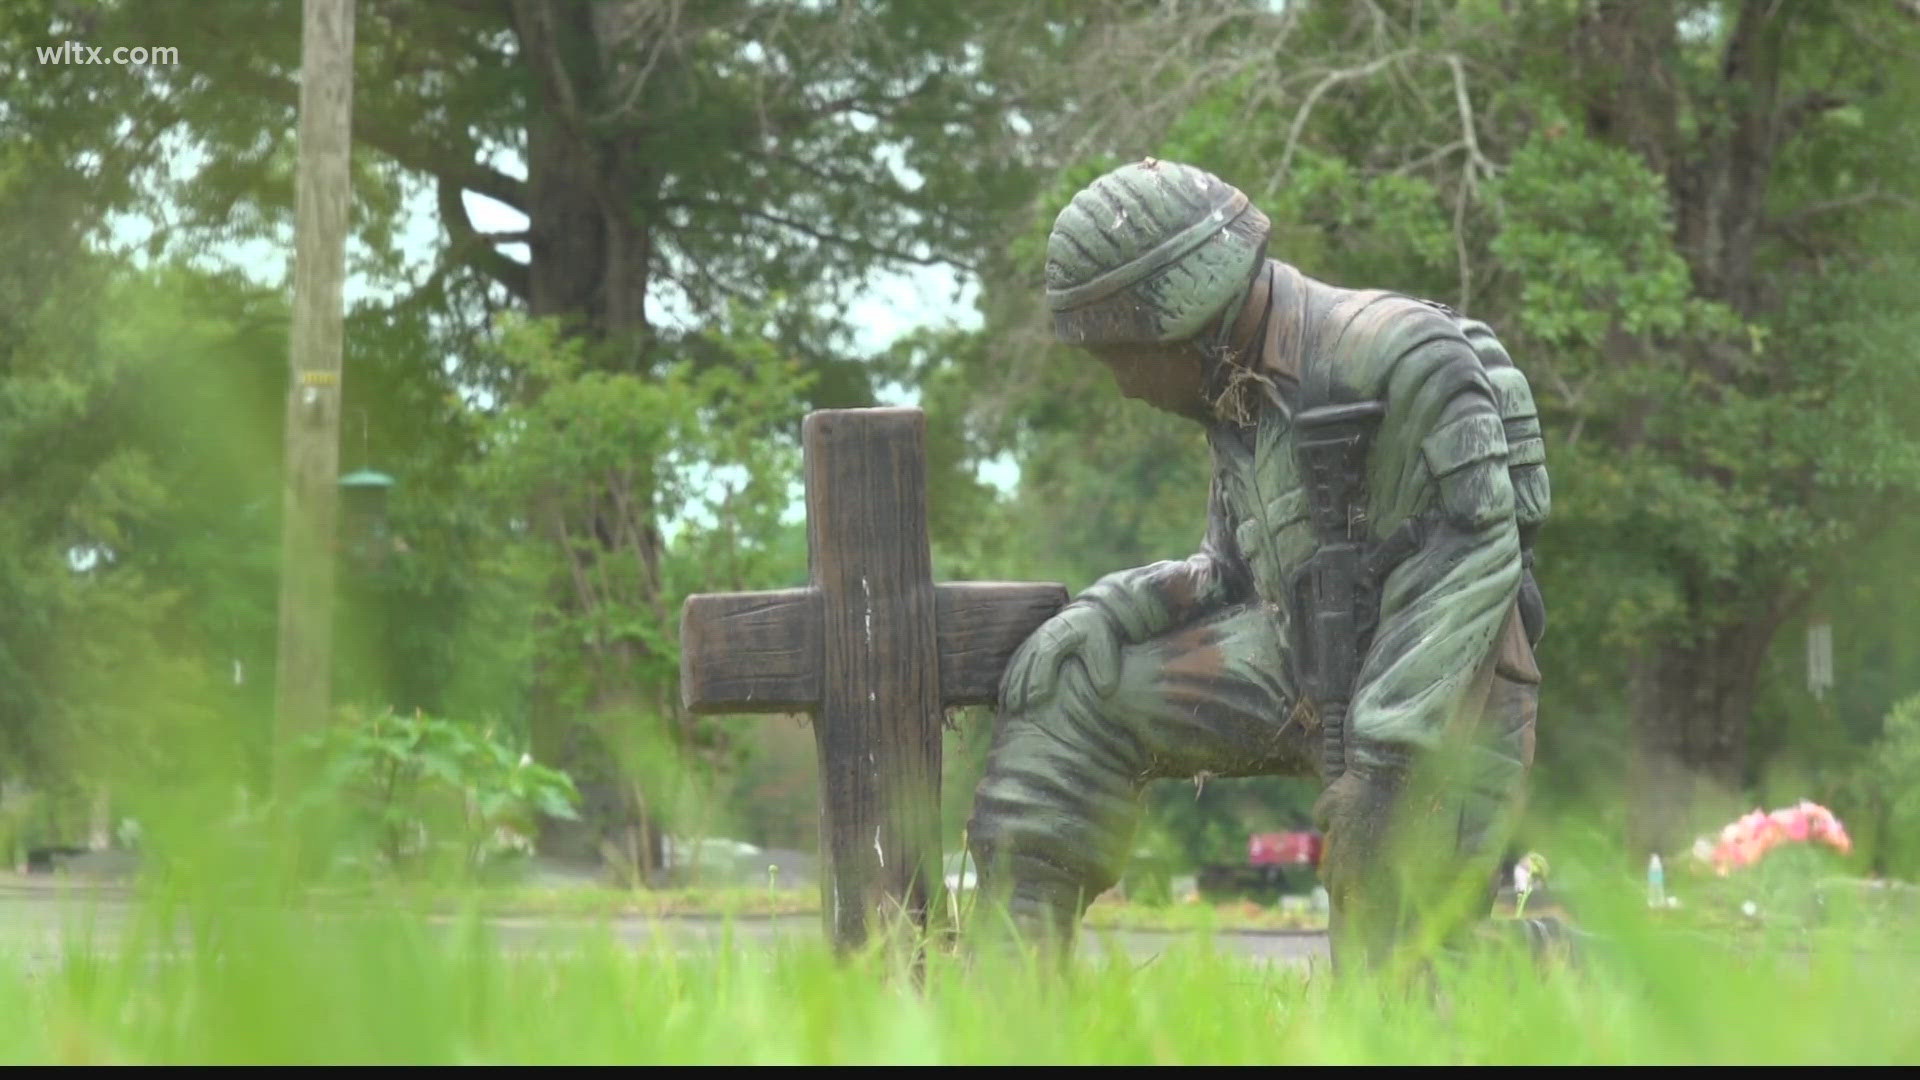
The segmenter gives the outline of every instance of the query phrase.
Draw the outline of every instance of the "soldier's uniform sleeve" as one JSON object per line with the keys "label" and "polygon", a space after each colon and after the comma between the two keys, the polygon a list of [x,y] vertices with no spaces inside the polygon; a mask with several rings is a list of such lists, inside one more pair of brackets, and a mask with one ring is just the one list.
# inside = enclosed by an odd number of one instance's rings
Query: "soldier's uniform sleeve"
{"label": "soldier's uniform sleeve", "polygon": [[1198,553],[1185,559],[1163,561],[1106,575],[1075,599],[1100,606],[1114,622],[1124,640],[1137,643],[1206,614],[1251,593],[1250,575],[1235,543],[1234,522],[1220,481],[1216,476],[1210,493],[1207,531]]}
{"label": "soldier's uniform sleeve", "polygon": [[1538,647],[1547,627],[1547,610],[1534,573],[1533,545],[1552,508],[1544,436],[1530,384],[1491,329],[1483,322],[1468,319],[1460,321],[1460,328],[1480,358],[1502,418],[1508,447],[1509,476],[1515,494],[1515,517],[1522,553],[1523,573],[1519,606],[1525,637],[1530,646]]}
{"label": "soldier's uniform sleeve", "polygon": [[1516,518],[1523,548],[1529,546],[1534,533],[1549,515],[1551,502],[1544,438],[1530,384],[1488,325],[1476,320],[1462,320],[1459,327],[1480,358],[1499,411],[1509,449],[1508,464],[1516,501]]}
{"label": "soldier's uniform sleeve", "polygon": [[1375,519],[1383,530],[1417,518],[1418,546],[1389,573],[1382,588],[1377,628],[1356,684],[1349,712],[1350,761],[1375,765],[1398,762],[1414,748],[1434,746],[1455,716],[1469,708],[1485,663],[1506,625],[1520,584],[1523,569],[1515,519],[1515,495],[1508,473],[1508,445],[1499,400],[1471,346],[1452,321],[1434,312],[1411,311],[1382,320],[1389,324],[1366,343],[1373,388],[1388,400],[1371,473]]}

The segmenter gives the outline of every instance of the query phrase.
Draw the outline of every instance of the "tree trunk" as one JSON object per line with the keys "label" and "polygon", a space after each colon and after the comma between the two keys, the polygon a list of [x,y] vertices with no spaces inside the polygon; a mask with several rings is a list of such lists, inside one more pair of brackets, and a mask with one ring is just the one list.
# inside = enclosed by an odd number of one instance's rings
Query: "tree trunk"
{"label": "tree trunk", "polygon": [[[1729,21],[1716,81],[1702,82],[1686,72],[1679,24],[1686,9],[1670,0],[1602,0],[1585,8],[1575,60],[1589,77],[1585,119],[1592,135],[1633,151],[1666,180],[1675,215],[1675,238],[1701,297],[1725,303],[1743,318],[1753,318],[1763,303],[1754,277],[1754,248],[1778,149],[1789,132],[1780,90],[1785,39],[1797,11],[1774,0],[1740,0],[1723,13]],[[1753,609],[1698,605],[1692,625],[1702,628],[1697,637],[1655,647],[1635,663],[1631,697],[1628,841],[1636,854],[1672,853],[1708,822],[1691,820],[1709,801],[1735,804],[1748,778],[1748,732],[1762,660],[1780,620],[1778,602]],[[1698,358],[1700,369],[1728,383],[1737,377],[1724,351],[1707,345]],[[1690,128],[1680,122],[1689,114],[1714,118]]]}
{"label": "tree trunk", "polygon": [[1748,732],[1760,668],[1774,631],[1773,619],[1758,619],[1725,623],[1706,632],[1689,645],[1656,646],[1635,663],[1631,689],[1631,763],[1628,790],[1628,836],[1636,859],[1657,851],[1668,856],[1685,848],[1697,833],[1719,822],[1699,819],[1702,813],[1718,814],[1738,805],[1747,780]]}
{"label": "tree trunk", "polygon": [[520,0],[513,6],[524,64],[535,85],[535,109],[528,122],[529,312],[533,317],[560,316],[570,319],[570,329],[602,345],[603,362],[630,370],[642,370],[649,329],[645,308],[653,253],[653,233],[646,209],[654,200],[654,179],[645,165],[645,146],[630,124],[605,124],[610,92],[621,83],[626,47],[620,14],[632,4],[580,4],[547,0]]}
{"label": "tree trunk", "polygon": [[[523,65],[535,88],[527,132],[529,245],[528,306],[532,317],[561,317],[568,333],[588,340],[590,363],[612,370],[645,372],[651,335],[645,308],[655,242],[647,210],[656,195],[644,144],[631,124],[605,124],[615,100],[632,97],[631,36],[646,28],[648,4],[580,4],[557,0],[514,0],[513,15]],[[643,645],[624,640],[598,643],[590,663],[567,668],[587,671],[591,686],[562,687],[544,679],[535,687],[531,721],[536,752],[577,779],[585,803],[582,823],[551,822],[542,832],[542,847],[555,855],[626,860],[636,853],[642,866],[658,866],[660,827],[616,760],[623,732],[598,730],[595,721],[676,723],[674,715],[646,716],[650,703],[673,695],[634,684]],[[637,462],[633,487],[620,500],[602,499],[544,509],[560,516],[548,533],[579,572],[590,573],[596,560],[638,560],[642,595],[588,598],[561,580],[560,611],[579,617],[595,602],[658,608],[660,540],[652,518],[651,463]]]}

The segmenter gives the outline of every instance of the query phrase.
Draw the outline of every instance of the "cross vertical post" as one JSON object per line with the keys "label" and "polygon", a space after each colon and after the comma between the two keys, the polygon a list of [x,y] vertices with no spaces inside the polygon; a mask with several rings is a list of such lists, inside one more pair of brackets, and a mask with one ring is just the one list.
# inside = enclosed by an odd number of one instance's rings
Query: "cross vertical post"
{"label": "cross vertical post", "polygon": [[816,735],[823,796],[822,842],[828,919],[835,940],[858,938],[867,915],[894,900],[916,924],[924,924],[931,882],[939,880],[938,827],[942,718],[939,698],[936,612],[924,484],[924,422],[915,410],[877,410],[862,417],[816,411],[803,424],[810,576],[822,599],[822,683]]}

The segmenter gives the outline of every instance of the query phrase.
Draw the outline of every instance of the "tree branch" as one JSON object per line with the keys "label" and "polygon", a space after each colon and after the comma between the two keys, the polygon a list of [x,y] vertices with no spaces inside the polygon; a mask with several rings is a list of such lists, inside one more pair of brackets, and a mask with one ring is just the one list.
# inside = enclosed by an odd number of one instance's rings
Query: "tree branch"
{"label": "tree branch", "polygon": [[663,200],[662,205],[678,205],[723,211],[728,214],[751,218],[809,237],[823,243],[886,260],[924,266],[952,266],[973,272],[978,268],[956,258],[937,254],[921,255],[857,238],[826,232],[808,224],[760,208],[727,205],[709,200],[680,197]]}
{"label": "tree branch", "polygon": [[1459,150],[1466,149],[1466,144],[1458,139],[1428,151],[1417,157],[1403,161],[1393,167],[1390,172],[1395,175],[1405,175],[1413,173],[1425,166],[1440,160]]}
{"label": "tree branch", "polygon": [[[357,110],[352,120],[352,139],[389,157],[405,168],[429,174],[524,212],[528,201],[526,182],[476,161],[474,147],[451,148],[431,145],[414,132],[387,122],[372,110]],[[234,74],[231,81],[240,90],[296,110],[298,106],[298,84],[244,68]]]}
{"label": "tree branch", "polygon": [[1878,188],[1868,190],[1807,204],[1773,220],[1772,224],[1776,226],[1788,226],[1799,223],[1816,216],[1879,202],[1891,203],[1911,209],[1920,209],[1920,203],[1910,197]]}
{"label": "tree branch", "polygon": [[[668,49],[678,52],[683,0],[665,0],[665,2],[636,9],[617,9],[604,4],[594,9],[600,32],[606,37],[609,51],[626,49],[646,30],[654,30],[651,46],[645,50],[645,58],[637,71],[629,71],[631,64],[617,65],[622,69],[616,77],[626,80],[626,88],[612,90],[621,100],[619,104],[606,110],[599,120],[607,122],[634,112],[653,72]],[[619,24],[614,11],[629,15],[624,24]]]}
{"label": "tree branch", "polygon": [[1322,96],[1339,83],[1372,75],[1388,65],[1409,55],[1409,50],[1400,50],[1353,67],[1338,69],[1328,73],[1315,84],[1303,100],[1293,119],[1279,164],[1268,186],[1268,194],[1272,193],[1286,177],[1300,137],[1315,107]]}
{"label": "tree branch", "polygon": [[[679,251],[677,256],[714,292],[746,307],[750,307],[759,302],[760,298],[719,278],[703,261],[684,251]],[[678,274],[673,259],[675,252],[668,251],[661,254],[659,270],[661,278],[678,283],[698,314],[714,314],[714,309],[703,305]]]}
{"label": "tree branch", "polygon": [[361,114],[355,116],[354,135],[372,148],[384,153],[404,167],[429,174],[441,180],[451,181],[464,189],[487,197],[524,213],[529,201],[526,182],[477,161],[454,150],[422,146],[414,136]]}
{"label": "tree branch", "polygon": [[529,235],[526,231],[484,234],[475,229],[465,206],[460,185],[444,177],[437,180],[436,194],[439,216],[450,237],[451,245],[448,255],[452,260],[469,266],[497,282],[523,304],[529,301],[531,289],[530,268],[507,257],[496,249],[495,244],[527,240]]}
{"label": "tree branch", "polygon": [[1478,141],[1473,108],[1468,90],[1462,61],[1458,56],[1449,54],[1446,59],[1452,74],[1456,102],[1461,124],[1462,138],[1469,155],[1468,175],[1470,184],[1476,173],[1493,174],[1496,170],[1492,162],[1482,153]]}

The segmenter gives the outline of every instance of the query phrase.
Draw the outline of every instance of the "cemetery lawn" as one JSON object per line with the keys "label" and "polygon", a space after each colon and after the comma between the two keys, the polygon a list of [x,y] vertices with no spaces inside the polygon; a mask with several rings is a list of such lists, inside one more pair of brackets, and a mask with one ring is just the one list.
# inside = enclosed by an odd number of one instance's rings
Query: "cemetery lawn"
{"label": "cemetery lawn", "polygon": [[1856,921],[1856,912],[1829,910],[1819,934],[1757,923],[1737,930],[1652,916],[1636,906],[1589,914],[1582,928],[1593,935],[1577,964],[1539,966],[1504,952],[1439,969],[1422,990],[1381,978],[1331,980],[1323,970],[1247,962],[1195,935],[1149,957],[1091,950],[1060,976],[1007,957],[984,956],[971,965],[935,952],[918,991],[903,962],[882,949],[838,963],[812,939],[633,945],[604,930],[571,931],[538,944],[499,938],[476,919],[430,922],[407,910],[335,912],[200,903],[181,896],[145,903],[111,935],[90,935],[77,916],[55,953],[12,945],[0,965],[0,1056],[10,1063],[1651,1063],[1890,1063],[1920,1060],[1912,988],[1920,978],[1920,940],[1906,927]]}

